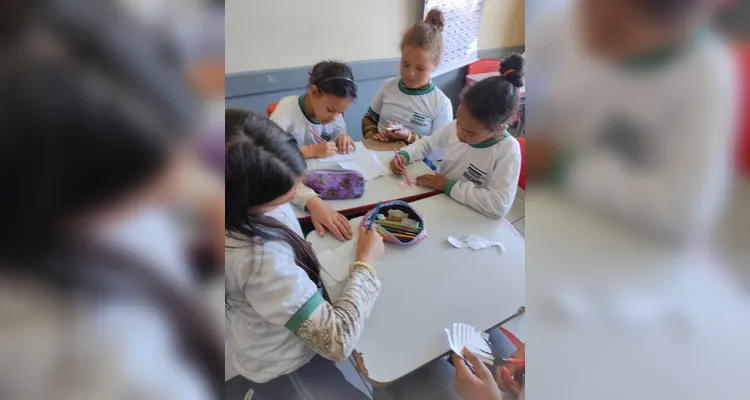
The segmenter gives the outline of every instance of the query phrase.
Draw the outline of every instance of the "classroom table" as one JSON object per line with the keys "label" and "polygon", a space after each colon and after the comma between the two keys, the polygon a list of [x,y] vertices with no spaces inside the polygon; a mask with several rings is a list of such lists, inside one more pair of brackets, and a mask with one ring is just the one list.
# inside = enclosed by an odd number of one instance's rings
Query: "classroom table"
{"label": "classroom table", "polygon": [[[428,238],[412,246],[386,245],[385,255],[375,267],[382,285],[375,307],[355,348],[355,359],[362,363],[357,367],[372,384],[379,385],[389,383],[447,353],[449,347],[444,329],[452,327],[453,322],[466,323],[484,331],[496,326],[523,306],[525,293],[524,274],[525,240],[508,221],[488,218],[442,194],[411,203],[424,217]],[[453,248],[447,241],[448,236],[461,237],[475,234],[490,240],[505,242],[505,248],[502,252],[495,247],[477,251]],[[311,233],[307,238],[317,253],[340,246],[341,242],[329,235],[322,237]],[[332,299],[337,298],[343,288],[343,283],[326,288]],[[358,227],[362,217],[351,220],[352,228]]]}
{"label": "classroom table", "polygon": [[[440,193],[429,188],[414,186],[404,188],[398,187],[403,178],[397,175],[386,175],[366,182],[363,196],[355,199],[337,200],[325,200],[331,207],[338,212],[345,215],[368,211],[376,206],[379,201],[401,200],[409,202],[438,194]],[[422,161],[407,165],[407,172],[412,179],[425,174],[430,174],[434,172]],[[323,164],[314,159],[309,159],[308,164],[308,170],[325,169],[341,169],[337,164]],[[395,154],[391,151],[372,151],[384,163],[387,167]],[[309,213],[294,207],[296,216],[303,222],[309,221]]]}

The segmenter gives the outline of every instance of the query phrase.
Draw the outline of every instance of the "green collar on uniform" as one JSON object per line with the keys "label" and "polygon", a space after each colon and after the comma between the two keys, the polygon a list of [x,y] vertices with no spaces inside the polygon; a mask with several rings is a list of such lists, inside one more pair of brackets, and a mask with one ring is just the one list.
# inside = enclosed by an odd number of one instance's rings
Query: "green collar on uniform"
{"label": "green collar on uniform", "polygon": [[307,115],[305,111],[305,102],[306,94],[302,94],[304,95],[299,96],[298,103],[301,110],[303,114],[311,123],[319,125],[321,123]]}
{"label": "green collar on uniform", "polygon": [[482,142],[475,144],[471,144],[470,146],[474,148],[487,148],[492,146],[498,143],[507,137],[510,134],[506,131],[504,131],[502,135],[494,137],[491,138]]}
{"label": "green collar on uniform", "polygon": [[423,95],[429,93],[435,89],[435,85],[431,82],[424,86],[418,89],[413,89],[407,88],[402,79],[399,79],[398,86],[401,92],[408,95]]}
{"label": "green collar on uniform", "polygon": [[657,69],[671,64],[677,61],[691,50],[701,39],[707,36],[708,32],[706,29],[698,29],[686,39],[673,43],[668,44],[660,48],[655,49],[621,62],[620,65],[630,70],[637,70],[641,71]]}

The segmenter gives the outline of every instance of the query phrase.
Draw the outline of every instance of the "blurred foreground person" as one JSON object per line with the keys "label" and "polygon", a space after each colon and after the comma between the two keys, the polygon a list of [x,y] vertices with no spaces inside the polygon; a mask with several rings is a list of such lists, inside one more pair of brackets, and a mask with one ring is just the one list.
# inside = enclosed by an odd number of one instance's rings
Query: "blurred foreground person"
{"label": "blurred foreground person", "polygon": [[531,142],[527,162],[531,180],[542,176],[553,179],[565,194],[595,210],[600,211],[641,231],[671,242],[695,244],[703,240],[712,230],[722,209],[732,177],[732,158],[737,118],[737,76],[729,47],[707,26],[715,0],[581,0],[571,12],[559,15],[548,25],[530,27],[528,76],[532,82],[528,96],[528,129]]}
{"label": "blurred foreground person", "polygon": [[[222,390],[223,355],[220,339],[188,289],[146,257],[127,250],[112,236],[125,224],[173,201],[180,185],[190,127],[195,113],[195,97],[166,40],[150,35],[110,0],[40,1],[6,4],[0,10],[0,183],[0,333],[0,398],[8,400],[25,399],[218,399]],[[160,235],[143,228],[142,234],[152,234],[152,248],[163,246],[166,252],[179,253],[168,231]]]}

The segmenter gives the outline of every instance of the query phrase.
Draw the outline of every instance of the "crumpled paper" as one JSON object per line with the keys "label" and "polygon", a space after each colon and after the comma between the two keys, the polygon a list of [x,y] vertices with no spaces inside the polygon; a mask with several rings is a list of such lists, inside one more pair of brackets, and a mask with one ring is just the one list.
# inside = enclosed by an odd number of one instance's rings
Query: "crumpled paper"
{"label": "crumpled paper", "polygon": [[448,242],[452,245],[457,248],[464,248],[468,247],[475,251],[485,249],[491,247],[498,247],[501,251],[505,251],[505,246],[503,242],[494,242],[476,235],[471,235],[464,237],[460,238],[456,238],[451,236],[448,237]]}

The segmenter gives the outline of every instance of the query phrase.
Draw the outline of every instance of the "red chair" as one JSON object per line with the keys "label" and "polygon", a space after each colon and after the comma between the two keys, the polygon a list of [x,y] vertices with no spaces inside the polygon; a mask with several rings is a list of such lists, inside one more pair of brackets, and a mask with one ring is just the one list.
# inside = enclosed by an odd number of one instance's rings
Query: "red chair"
{"label": "red chair", "polygon": [[519,178],[518,186],[525,190],[525,138],[519,137],[521,138],[516,138],[519,143],[520,147],[521,155],[521,166]]}
{"label": "red chair", "polygon": [[737,58],[739,66],[740,76],[741,102],[742,102],[740,110],[741,117],[739,129],[738,144],[738,152],[737,157],[739,170],[741,174],[750,175],[750,44],[742,44],[737,47]]}
{"label": "red chair", "polygon": [[467,75],[479,74],[480,73],[496,72],[500,70],[501,61],[497,59],[482,59],[470,64],[467,69]]}
{"label": "red chair", "polygon": [[268,117],[270,117],[275,110],[277,106],[278,102],[274,102],[267,107],[266,112]]}

